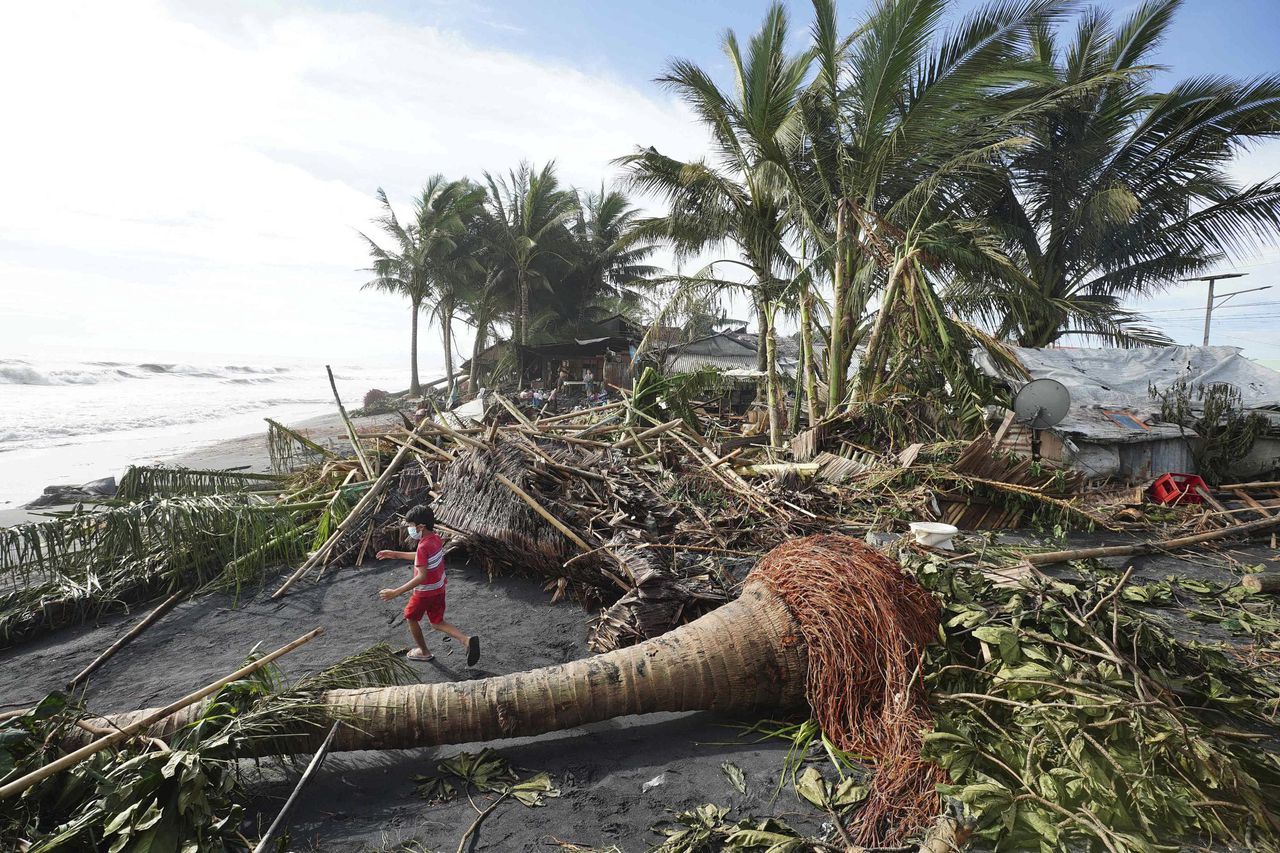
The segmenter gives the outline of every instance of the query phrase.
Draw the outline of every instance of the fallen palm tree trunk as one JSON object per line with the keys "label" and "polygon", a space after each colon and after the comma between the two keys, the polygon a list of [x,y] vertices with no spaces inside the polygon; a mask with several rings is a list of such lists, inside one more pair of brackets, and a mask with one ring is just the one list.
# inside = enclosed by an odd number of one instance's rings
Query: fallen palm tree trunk
{"label": "fallen palm tree trunk", "polygon": [[[309,711],[282,721],[282,735],[249,744],[256,753],[314,751],[334,721],[347,720],[332,743],[335,750],[396,749],[534,735],[626,715],[691,710],[749,713],[788,711],[808,703],[829,737],[842,748],[879,762],[873,797],[860,814],[857,836],[864,840],[895,840],[922,827],[936,812],[936,768],[919,759],[921,733],[930,722],[918,676],[925,646],[938,632],[938,608],[932,597],[888,558],[849,536],[816,536],[789,542],[771,551],[748,578],[741,597],[668,634],[628,648],[566,664],[482,680],[323,692]],[[145,734],[162,739],[197,718],[200,710],[190,707],[147,728]],[[155,714],[148,709],[105,718],[100,724],[126,729]]]}

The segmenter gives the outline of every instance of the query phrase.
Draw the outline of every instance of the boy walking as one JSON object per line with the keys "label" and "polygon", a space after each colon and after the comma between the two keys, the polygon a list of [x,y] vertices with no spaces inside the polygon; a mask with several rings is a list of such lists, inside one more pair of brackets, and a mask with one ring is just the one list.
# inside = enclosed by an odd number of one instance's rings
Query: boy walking
{"label": "boy walking", "polygon": [[467,649],[467,666],[474,666],[480,658],[479,636],[466,636],[455,626],[444,620],[447,582],[442,538],[434,532],[434,511],[428,506],[419,504],[413,507],[405,514],[409,537],[418,541],[417,552],[384,550],[377,553],[377,559],[402,559],[414,561],[415,572],[411,580],[399,587],[383,589],[378,593],[382,600],[389,601],[411,590],[412,594],[403,612],[417,648],[409,650],[406,657],[416,660],[429,661],[434,657],[428,648],[420,623],[423,616],[427,616],[431,628],[452,637]]}

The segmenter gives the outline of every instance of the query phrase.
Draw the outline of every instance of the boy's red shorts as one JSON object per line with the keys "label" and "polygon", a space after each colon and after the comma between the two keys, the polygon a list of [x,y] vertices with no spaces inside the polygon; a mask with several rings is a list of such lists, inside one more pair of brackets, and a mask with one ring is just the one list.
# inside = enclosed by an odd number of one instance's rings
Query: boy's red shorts
{"label": "boy's red shorts", "polygon": [[414,591],[403,611],[404,619],[411,621],[420,621],[425,614],[431,625],[438,624],[444,620],[446,596],[442,592],[434,591],[426,592]]}

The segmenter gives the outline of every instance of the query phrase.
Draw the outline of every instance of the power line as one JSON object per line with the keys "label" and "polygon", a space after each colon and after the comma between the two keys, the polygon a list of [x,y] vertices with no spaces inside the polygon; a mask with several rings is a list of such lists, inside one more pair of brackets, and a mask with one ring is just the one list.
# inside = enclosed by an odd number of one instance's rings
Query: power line
{"label": "power line", "polygon": [[[1215,314],[1222,311],[1233,310],[1241,308],[1261,306],[1280,305],[1280,300],[1272,300],[1247,303],[1228,304],[1222,307],[1213,309]],[[1144,315],[1171,313],[1203,312],[1204,308],[1200,306],[1194,307],[1167,309],[1146,310],[1134,309]]]}

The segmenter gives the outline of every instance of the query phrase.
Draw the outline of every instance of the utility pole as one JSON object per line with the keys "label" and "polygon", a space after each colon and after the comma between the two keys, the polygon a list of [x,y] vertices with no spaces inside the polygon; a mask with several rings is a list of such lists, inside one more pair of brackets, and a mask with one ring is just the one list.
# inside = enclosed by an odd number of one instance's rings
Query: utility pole
{"label": "utility pole", "polygon": [[1206,306],[1203,342],[1203,346],[1209,346],[1210,338],[1211,318],[1217,300],[1226,301],[1235,296],[1241,294],[1269,289],[1269,286],[1240,290],[1225,294],[1215,295],[1215,284],[1217,280],[1237,278],[1247,275],[1247,273],[1223,273],[1209,276],[1187,279],[1183,281],[1203,281],[1208,283],[1208,290]]}

